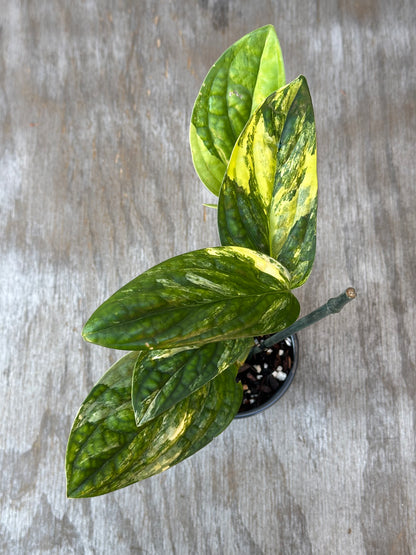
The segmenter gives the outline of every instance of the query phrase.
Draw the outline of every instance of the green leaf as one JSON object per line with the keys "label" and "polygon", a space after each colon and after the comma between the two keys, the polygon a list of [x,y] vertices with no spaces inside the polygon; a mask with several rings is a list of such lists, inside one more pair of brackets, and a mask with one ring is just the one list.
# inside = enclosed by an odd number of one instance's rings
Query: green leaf
{"label": "green leaf", "polygon": [[225,171],[234,145],[243,128],[256,107],[271,93],[285,84],[285,77],[283,59],[277,36],[273,26],[267,25],[252,32],[243,37],[226,50],[212,67],[206,77],[194,105],[190,128],[190,142],[194,166],[201,180],[214,194],[218,195]]}
{"label": "green leaf", "polygon": [[252,339],[238,340],[206,344],[196,349],[176,351],[168,350],[162,350],[143,352],[137,359],[133,373],[132,388],[132,402],[136,417],[136,424],[141,425],[158,416],[203,386],[238,360],[240,366],[246,358],[253,343]]}
{"label": "green leaf", "polygon": [[90,497],[104,494],[129,485],[163,471],[185,459],[206,445],[229,425],[240,407],[242,396],[241,386],[235,383],[236,366],[225,371],[199,390],[148,424],[137,428],[131,403],[131,383],[133,369],[138,353],[129,353],[112,366],[92,390],[81,407],[72,427],[66,454],[67,490],[68,497]]}
{"label": "green leaf", "polygon": [[290,287],[294,288],[304,284],[311,270],[315,253],[317,196],[316,141],[314,118],[312,104],[306,79],[301,75],[285,87],[271,95],[255,112],[240,137],[234,149],[220,193],[218,209],[218,223],[222,244],[243,246],[266,253],[281,262],[292,274]]}
{"label": "green leaf", "polygon": [[299,304],[289,289],[290,275],[282,265],[268,256],[247,249],[236,247],[216,247],[191,252],[170,259],[150,269],[120,289],[99,307],[84,326],[83,336],[88,341],[112,348],[125,350],[164,349],[188,346],[196,347],[205,343],[256,336],[283,329],[295,321],[299,313]]}

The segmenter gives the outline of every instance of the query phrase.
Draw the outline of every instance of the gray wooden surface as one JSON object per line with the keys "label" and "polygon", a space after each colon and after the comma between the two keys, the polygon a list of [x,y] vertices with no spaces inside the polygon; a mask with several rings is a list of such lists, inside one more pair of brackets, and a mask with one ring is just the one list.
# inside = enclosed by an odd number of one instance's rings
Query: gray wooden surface
{"label": "gray wooden surface", "polygon": [[[415,354],[416,205],[415,196],[416,8],[413,0],[229,1],[225,0],[117,1],[0,0],[0,312],[2,321],[0,339],[1,400],[0,439],[0,549],[1,553],[285,554],[416,554],[416,389]],[[317,121],[320,194],[317,255],[311,278],[298,292],[304,314],[352,284],[360,296],[340,313],[301,333],[301,360],[295,383],[281,402],[262,416],[235,422],[208,447],[177,467],[124,490],[90,500],[66,500],[64,458],[68,434],[77,409],[91,387],[119,354],[82,342],[81,325],[102,300],[134,276],[158,262],[185,251],[218,244],[214,212],[201,206],[214,200],[195,175],[188,145],[188,125],[193,102],[208,68],[225,48],[245,33],[268,22],[275,25],[283,48],[288,80],[304,73],[310,85]]]}

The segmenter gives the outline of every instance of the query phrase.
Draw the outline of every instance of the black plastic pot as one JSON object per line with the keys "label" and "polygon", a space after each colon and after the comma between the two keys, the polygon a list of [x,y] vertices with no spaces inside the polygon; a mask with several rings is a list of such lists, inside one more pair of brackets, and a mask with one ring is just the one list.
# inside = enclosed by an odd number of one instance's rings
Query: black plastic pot
{"label": "black plastic pot", "polygon": [[[243,418],[255,415],[263,411],[271,406],[279,400],[286,392],[290,386],[294,378],[298,363],[298,340],[296,335],[292,335],[287,338],[291,342],[291,346],[288,345],[290,351],[291,365],[289,370],[288,370],[286,379],[282,382],[278,389],[263,403],[252,408],[246,408],[242,405],[239,412],[236,414],[235,418]],[[254,361],[250,361],[252,365],[256,363],[255,359]]]}

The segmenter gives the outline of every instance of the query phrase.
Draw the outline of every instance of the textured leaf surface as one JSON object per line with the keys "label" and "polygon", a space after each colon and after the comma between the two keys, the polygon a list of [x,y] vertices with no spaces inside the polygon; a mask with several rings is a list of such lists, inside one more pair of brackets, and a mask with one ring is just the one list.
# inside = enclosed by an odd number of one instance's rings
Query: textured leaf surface
{"label": "textured leaf surface", "polygon": [[252,338],[207,344],[195,349],[177,351],[161,350],[145,352],[138,357],[133,373],[132,390],[132,399],[137,425],[141,425],[149,421],[170,408],[204,385],[237,361],[241,365],[246,358],[253,343]]}
{"label": "textured leaf surface", "polygon": [[73,425],[68,444],[66,462],[68,497],[89,497],[104,494],[131,484],[163,471],[190,456],[203,447],[228,426],[238,411],[242,398],[242,389],[235,383],[236,366],[225,371],[199,390],[148,424],[137,428],[131,403],[131,383],[133,369],[138,353],[129,353],[117,362],[94,387],[81,407]]}
{"label": "textured leaf surface", "polygon": [[289,289],[290,275],[282,265],[268,256],[241,247],[217,247],[190,252],[165,261],[142,274],[120,289],[99,307],[86,324],[83,331],[84,339],[111,348],[130,350],[173,348],[187,346],[199,346],[205,343],[260,335],[283,329],[295,321],[299,313],[299,304]]}
{"label": "textured leaf surface", "polygon": [[317,184],[316,161],[316,140],[313,110],[308,87],[304,77],[300,76],[285,87],[271,95],[253,115],[240,137],[233,151],[220,194],[218,209],[218,220],[222,245],[239,245],[266,253],[280,261],[292,273],[291,288],[300,286],[308,277],[314,260],[316,236]]}
{"label": "textured leaf surface", "polygon": [[234,144],[253,111],[271,93],[285,84],[284,64],[279,43],[273,26],[268,25],[254,31],[243,37],[224,52],[207,74],[196,101],[191,118],[190,141],[193,160],[195,168],[202,181],[214,194],[218,194]]}

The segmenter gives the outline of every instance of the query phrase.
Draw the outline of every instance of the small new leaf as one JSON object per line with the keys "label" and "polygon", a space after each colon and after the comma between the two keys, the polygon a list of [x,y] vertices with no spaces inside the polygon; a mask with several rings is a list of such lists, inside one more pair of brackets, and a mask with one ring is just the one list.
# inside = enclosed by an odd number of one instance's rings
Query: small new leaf
{"label": "small new leaf", "polygon": [[233,151],[220,193],[218,208],[218,223],[222,244],[243,246],[268,254],[282,263],[291,273],[290,287],[294,288],[303,284],[310,273],[315,255],[317,196],[316,141],[314,118],[312,104],[306,79],[301,76],[270,96],[255,112],[241,135]]}
{"label": "small new leaf", "polygon": [[199,389],[237,361],[241,365],[246,358],[253,343],[253,339],[243,339],[214,343],[209,343],[198,348],[186,350],[160,350],[144,352],[138,357],[134,368],[132,384],[132,401],[136,419],[136,424],[140,426],[158,416]]}
{"label": "small new leaf", "polygon": [[124,487],[163,471],[187,458],[206,445],[229,425],[239,408],[242,398],[242,389],[235,381],[237,366],[231,367],[169,410],[140,428],[136,426],[131,401],[131,384],[133,368],[139,353],[129,353],[112,366],[92,390],[82,405],[74,422],[69,439],[66,458],[67,486],[68,497],[90,497],[104,494]]}
{"label": "small new leaf", "polygon": [[84,326],[83,335],[86,340],[107,347],[126,350],[167,349],[185,347],[197,347],[206,343],[251,337],[281,330],[295,321],[299,313],[299,303],[289,289],[290,275],[282,265],[268,256],[241,247],[215,247],[187,253],[168,260],[148,270],[120,289],[99,307]]}
{"label": "small new leaf", "polygon": [[283,59],[277,36],[273,26],[267,25],[248,34],[228,48],[211,68],[204,81],[194,106],[190,126],[190,142],[194,166],[201,180],[214,194],[218,195],[223,178],[234,144],[253,111],[271,93],[285,84],[285,77]]}

